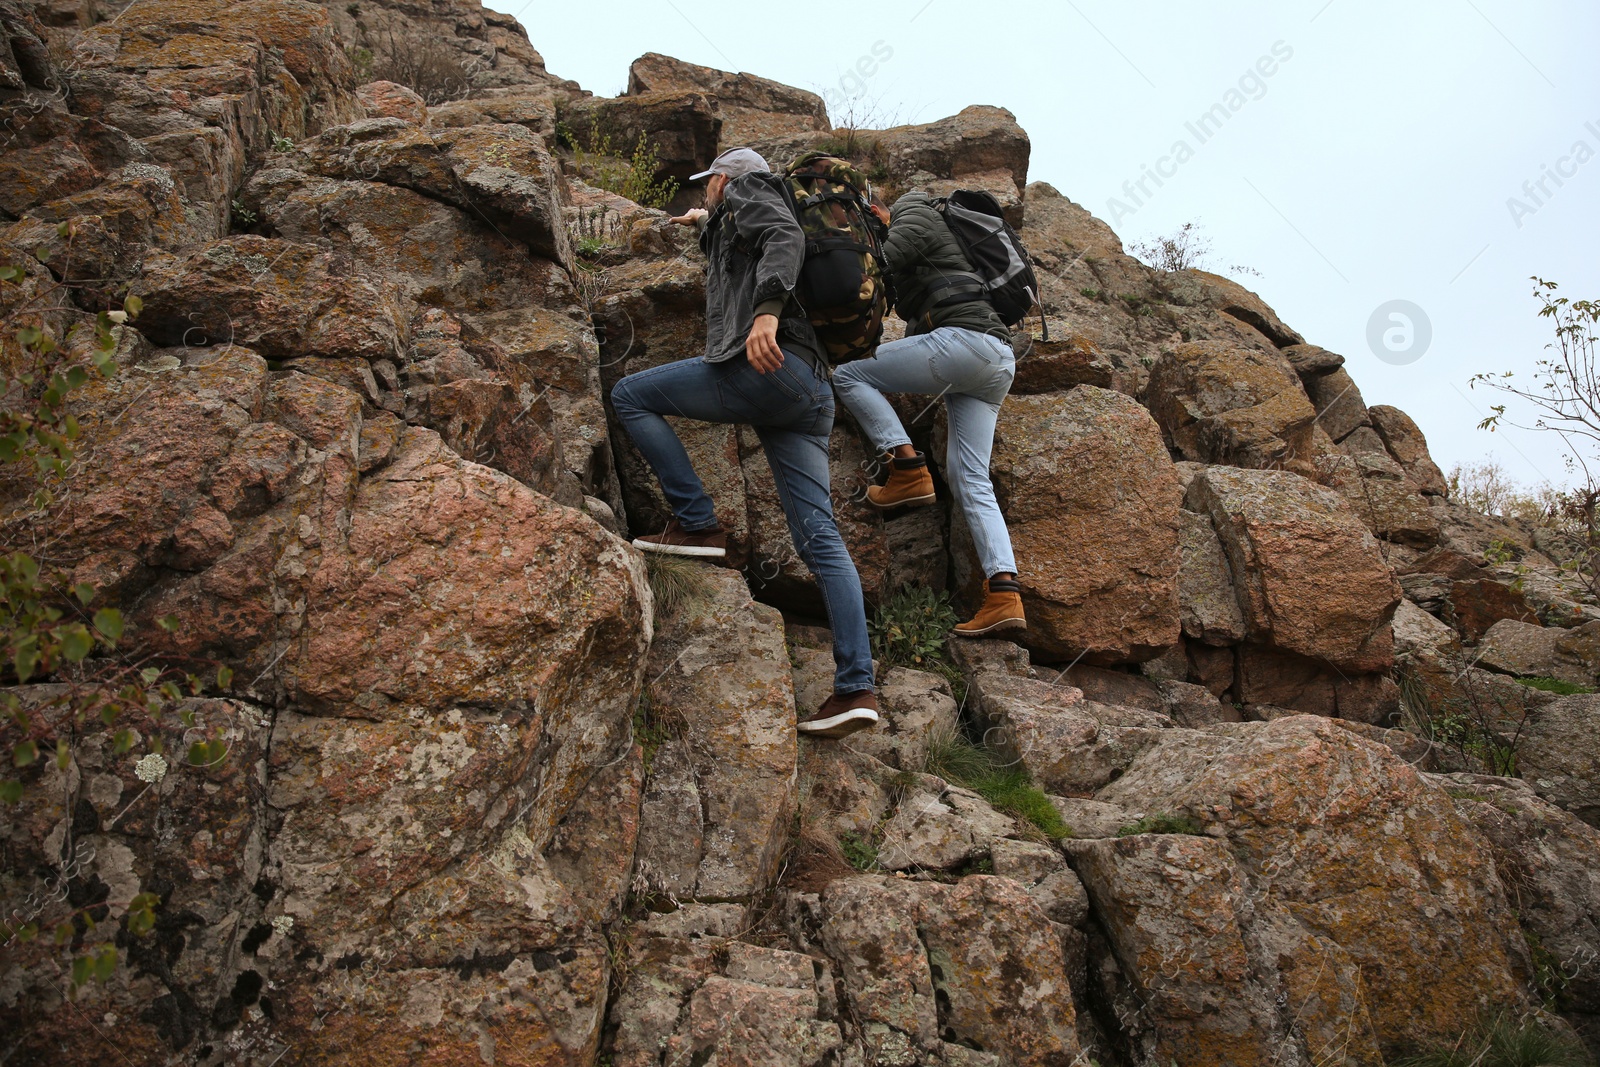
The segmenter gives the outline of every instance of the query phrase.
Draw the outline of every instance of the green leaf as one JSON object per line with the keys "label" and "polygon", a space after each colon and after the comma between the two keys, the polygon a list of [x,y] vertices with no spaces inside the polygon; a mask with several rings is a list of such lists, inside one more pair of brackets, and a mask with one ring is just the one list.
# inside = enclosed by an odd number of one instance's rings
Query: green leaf
{"label": "green leaf", "polygon": [[160,691],[165,698],[172,701],[176,701],[182,699],[182,694],[176,683],[171,681],[161,683]]}
{"label": "green leaf", "polygon": [[39,931],[38,924],[30,922],[21,926],[17,932],[18,939],[24,942],[31,942],[37,938]]}
{"label": "green leaf", "polygon": [[0,267],[0,280],[17,281],[21,281],[26,275],[26,271],[22,267],[14,265],[5,265]]}
{"label": "green leaf", "polygon": [[157,625],[162,629],[168,632],[174,632],[180,627],[180,621],[176,615],[167,615],[157,620]]}
{"label": "green leaf", "polygon": [[25,767],[31,765],[38,758],[38,751],[36,742],[30,739],[17,743],[13,749],[13,762],[16,767]]}
{"label": "green leaf", "polygon": [[55,944],[59,945],[67,943],[71,941],[75,933],[75,926],[70,922],[64,922],[57,925],[53,934]]}
{"label": "green leaf", "polygon": [[94,962],[93,975],[96,979],[102,982],[107,980],[114,974],[118,964],[118,953],[113,946],[107,945],[102,948],[97,955]]}
{"label": "green leaf", "polygon": [[152,667],[148,667],[141,670],[140,677],[146,685],[153,684],[160,676],[161,672],[158,668]]}
{"label": "green leaf", "polygon": [[71,970],[71,980],[74,987],[80,987],[88,981],[92,974],[94,961],[91,957],[84,956],[74,959]]}
{"label": "green leaf", "polygon": [[209,755],[209,747],[206,743],[196,742],[189,747],[187,759],[190,765],[197,766],[203,766],[210,762]]}
{"label": "green leaf", "polygon": [[130,318],[134,318],[138,316],[142,310],[143,304],[141,298],[136,295],[128,295],[123,302],[123,310],[126,311]]}
{"label": "green leaf", "polygon": [[12,663],[19,684],[25,684],[33,675],[39,660],[36,635],[28,634],[18,641],[13,652]]}
{"label": "green leaf", "polygon": [[87,583],[81,583],[73,587],[72,592],[75,597],[79,600],[80,604],[87,604],[93,599],[96,594],[95,587]]}
{"label": "green leaf", "polygon": [[19,780],[12,779],[0,781],[0,802],[14,805],[21,801],[23,794],[23,786]]}
{"label": "green leaf", "polygon": [[150,931],[155,926],[155,916],[153,910],[147,909],[137,909],[130,911],[127,922],[127,930],[134,936],[142,936]]}
{"label": "green leaf", "polygon": [[134,740],[132,731],[124,729],[117,732],[114,736],[114,755],[122,755],[131,750]]}
{"label": "green leaf", "polygon": [[[95,629],[109,641],[117,641],[123,633],[123,622],[120,612],[113,608],[103,608],[96,612],[93,620]],[[146,678],[147,683],[155,679]],[[90,595],[94,593],[91,588]]]}
{"label": "green leaf", "polygon": [[86,628],[80,624],[57,628],[54,632],[61,644],[62,655],[71,663],[81,662],[93,649],[93,639]]}
{"label": "green leaf", "polygon": [[232,670],[225,665],[218,667],[217,680],[217,685],[219,689],[228,689],[231,685],[233,674]]}

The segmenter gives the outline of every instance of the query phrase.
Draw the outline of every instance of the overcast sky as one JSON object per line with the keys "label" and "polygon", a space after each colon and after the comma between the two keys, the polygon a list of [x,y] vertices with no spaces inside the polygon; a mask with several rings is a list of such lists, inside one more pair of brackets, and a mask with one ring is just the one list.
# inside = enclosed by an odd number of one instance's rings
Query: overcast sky
{"label": "overcast sky", "polygon": [[[1568,296],[1600,299],[1600,4],[1593,0],[1251,0],[1203,3],[1060,0],[977,5],[956,0],[908,0],[855,5],[692,4],[682,0],[609,0],[604,5],[487,0],[521,20],[552,71],[604,96],[623,90],[630,61],[649,50],[728,70],[742,70],[824,93],[836,122],[847,106],[902,122],[927,122],[980,102],[1010,108],[1033,140],[1029,179],[1047,181],[1112,225],[1127,245],[1197,220],[1214,245],[1213,270],[1243,263],[1261,274],[1237,276],[1310,341],[1343,354],[1368,403],[1400,405],[1421,425],[1442,468],[1492,455],[1522,482],[1565,481],[1560,444],[1547,434],[1474,428],[1495,397],[1467,383],[1475,371],[1530,370],[1551,336],[1531,294],[1531,274],[1557,281]],[[1409,301],[1427,318],[1405,320],[1382,319],[1396,353],[1368,344],[1373,314],[1393,301]],[[1189,129],[1216,104],[1233,105],[1222,128]],[[1147,166],[1168,175],[1136,188]],[[1417,339],[1432,330],[1428,348],[1417,356]]]}

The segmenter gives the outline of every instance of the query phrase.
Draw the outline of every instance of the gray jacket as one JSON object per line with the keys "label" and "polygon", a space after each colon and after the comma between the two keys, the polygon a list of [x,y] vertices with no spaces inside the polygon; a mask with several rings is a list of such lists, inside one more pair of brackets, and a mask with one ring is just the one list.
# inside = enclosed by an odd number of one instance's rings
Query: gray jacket
{"label": "gray jacket", "polygon": [[739,176],[727,185],[723,203],[706,219],[700,234],[700,246],[706,257],[706,362],[717,363],[745,356],[745,343],[757,313],[779,316],[778,343],[786,350],[805,358],[820,369],[826,366],[820,343],[793,294],[805,255],[805,240],[780,179],[771,174],[760,172]]}

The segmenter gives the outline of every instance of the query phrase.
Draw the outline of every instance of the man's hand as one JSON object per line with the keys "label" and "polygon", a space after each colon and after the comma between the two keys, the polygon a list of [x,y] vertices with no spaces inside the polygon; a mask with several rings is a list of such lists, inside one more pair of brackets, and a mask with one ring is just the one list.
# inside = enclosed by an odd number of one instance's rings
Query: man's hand
{"label": "man's hand", "polygon": [[746,346],[747,357],[750,365],[760,373],[767,374],[780,368],[784,361],[784,356],[776,341],[778,319],[775,315],[763,314],[755,317],[752,329],[747,339]]}
{"label": "man's hand", "polygon": [[696,225],[699,221],[707,217],[708,213],[704,208],[692,208],[683,215],[670,218],[670,222],[686,226]]}

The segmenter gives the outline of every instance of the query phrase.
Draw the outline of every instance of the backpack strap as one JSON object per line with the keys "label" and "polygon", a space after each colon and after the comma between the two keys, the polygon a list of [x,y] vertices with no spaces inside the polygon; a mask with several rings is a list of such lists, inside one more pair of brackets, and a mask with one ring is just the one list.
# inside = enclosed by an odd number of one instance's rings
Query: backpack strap
{"label": "backpack strap", "polygon": [[988,299],[988,289],[982,278],[975,273],[967,272],[954,272],[941,275],[927,285],[928,301],[924,311],[960,303],[983,301]]}

